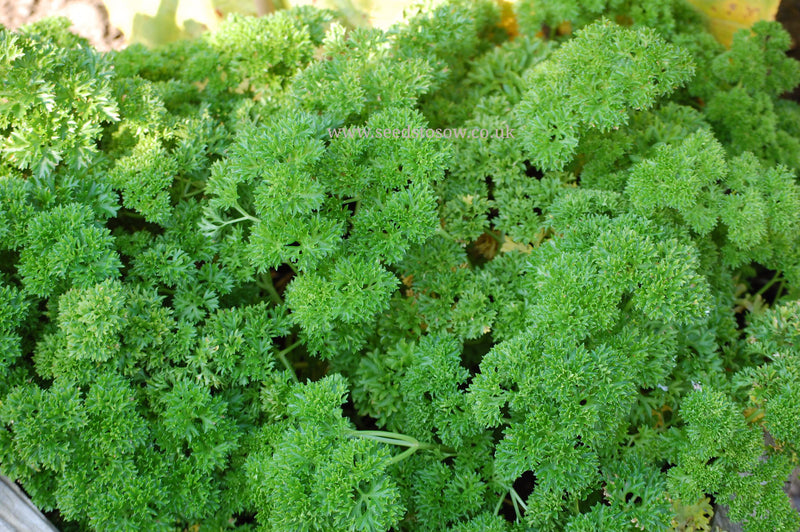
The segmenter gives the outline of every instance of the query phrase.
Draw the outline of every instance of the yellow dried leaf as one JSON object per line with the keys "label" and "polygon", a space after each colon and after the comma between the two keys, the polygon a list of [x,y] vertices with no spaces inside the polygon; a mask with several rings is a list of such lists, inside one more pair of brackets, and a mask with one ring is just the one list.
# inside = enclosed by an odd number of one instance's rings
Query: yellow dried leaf
{"label": "yellow dried leaf", "polygon": [[202,0],[198,1],[180,0],[141,0],[137,2],[130,2],[123,0],[103,0],[108,12],[111,25],[121,30],[129,43],[139,43],[152,47],[183,39],[196,37],[204,31],[215,30],[226,14],[235,13],[243,15],[256,15],[266,7],[267,11],[271,11],[284,5],[280,0],[271,0],[266,2],[255,0]]}
{"label": "yellow dried leaf", "polygon": [[500,252],[505,253],[513,251],[518,251],[524,253],[530,253],[533,248],[531,245],[518,243],[513,241],[507,236],[505,235],[503,243],[500,249]]}
{"label": "yellow dried leaf", "polygon": [[781,0],[688,0],[688,3],[704,16],[709,31],[714,35],[719,42],[728,47],[731,45],[734,33],[741,29],[749,29],[755,23],[762,20],[774,20]]}
{"label": "yellow dried leaf", "polygon": [[674,516],[672,520],[673,529],[677,532],[707,532],[711,530],[711,520],[714,514],[714,510],[708,497],[704,497],[693,504],[688,504],[678,500],[671,500]]}
{"label": "yellow dried leaf", "polygon": [[182,39],[196,37],[205,31],[215,29],[222,18],[215,9],[212,0],[205,0],[193,2],[185,0],[142,0],[138,2],[130,2],[123,0],[103,0],[108,12],[111,25],[120,29],[129,43],[139,43],[152,47]]}
{"label": "yellow dried leaf", "polygon": [[743,413],[746,419],[749,423],[758,424],[764,417],[764,413],[759,408],[753,407],[747,407]]}
{"label": "yellow dried leaf", "polygon": [[519,28],[513,4],[507,0],[496,0],[500,10],[500,20],[497,25],[501,28],[505,30],[508,35],[511,39],[519,35]]}
{"label": "yellow dried leaf", "polygon": [[213,7],[223,16],[229,13],[235,13],[243,15],[247,15],[256,16],[260,14],[265,14],[283,7],[281,1],[271,0],[267,1],[251,0],[212,0]]}

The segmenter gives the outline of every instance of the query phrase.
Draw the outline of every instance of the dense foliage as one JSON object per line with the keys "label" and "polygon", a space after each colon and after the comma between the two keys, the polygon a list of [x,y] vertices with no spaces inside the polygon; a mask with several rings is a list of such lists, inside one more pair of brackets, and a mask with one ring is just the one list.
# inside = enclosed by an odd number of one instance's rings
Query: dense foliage
{"label": "dense foliage", "polygon": [[[230,17],[216,33],[151,50],[138,46],[101,56],[54,18],[0,37],[0,471],[21,483],[39,507],[55,514],[64,529],[124,530],[499,531],[703,530],[716,500],[750,531],[795,531],[800,520],[782,489],[800,448],[800,106],[779,96],[800,82],[800,66],[785,55],[790,38],[775,22],[737,33],[730,50],[717,44],[682,0],[518,1],[515,16],[493,1],[454,0],[390,29],[343,30],[330,12],[301,8],[262,18]],[[504,139],[332,134],[367,127],[374,131],[419,129],[507,131]]]}

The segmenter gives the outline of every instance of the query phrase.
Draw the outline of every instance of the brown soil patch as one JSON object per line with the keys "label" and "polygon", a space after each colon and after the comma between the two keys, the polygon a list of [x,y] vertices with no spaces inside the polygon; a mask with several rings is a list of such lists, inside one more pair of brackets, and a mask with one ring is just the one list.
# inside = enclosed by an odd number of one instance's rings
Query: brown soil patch
{"label": "brown soil patch", "polygon": [[125,46],[125,38],[119,30],[110,26],[107,11],[101,0],[0,0],[0,24],[12,30],[27,23],[36,21],[49,16],[64,16],[73,22],[72,30],[79,35],[83,36],[97,49],[103,51],[114,49],[119,49]]}

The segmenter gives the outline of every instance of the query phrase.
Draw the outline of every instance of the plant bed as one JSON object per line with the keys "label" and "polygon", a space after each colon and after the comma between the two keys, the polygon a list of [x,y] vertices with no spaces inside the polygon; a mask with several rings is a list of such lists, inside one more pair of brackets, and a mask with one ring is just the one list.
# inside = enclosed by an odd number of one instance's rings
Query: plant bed
{"label": "plant bed", "polygon": [[52,18],[0,36],[0,468],[63,530],[351,530],[556,531],[708,529],[716,502],[749,531],[798,530],[800,519],[783,490],[800,443],[800,105],[780,96],[800,84],[800,65],[786,55],[791,38],[777,23],[762,22],[736,35],[729,50],[716,42],[690,7],[677,0],[629,4],[564,2],[533,11],[531,2],[452,1],[389,29],[344,30],[330,12],[304,7],[257,18],[230,16],[215,33],[149,50],[139,45],[101,55],[67,30],[69,22]]}

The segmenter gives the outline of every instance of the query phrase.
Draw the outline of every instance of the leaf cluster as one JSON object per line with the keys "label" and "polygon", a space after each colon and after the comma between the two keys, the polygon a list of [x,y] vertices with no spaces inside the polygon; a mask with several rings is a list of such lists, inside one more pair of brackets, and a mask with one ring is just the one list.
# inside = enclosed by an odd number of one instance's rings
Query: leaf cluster
{"label": "leaf cluster", "polygon": [[[303,7],[261,18],[229,17],[216,33],[150,50],[138,45],[103,56],[67,32],[64,20],[43,21],[16,32],[0,33],[0,211],[0,469],[64,526],[85,530],[350,530],[373,531],[664,530],[709,520],[710,498],[729,503],[731,516],[750,530],[796,530],[800,523],[781,487],[797,460],[800,420],[800,240],[798,105],[780,96],[800,82],[799,64],[785,56],[789,36],[774,23],[759,23],[724,50],[681,2],[518,1],[515,14],[497,2],[453,0],[416,12],[390,30],[344,29],[333,12]],[[348,135],[341,131],[426,129],[440,127],[516,132],[486,139]]]}

